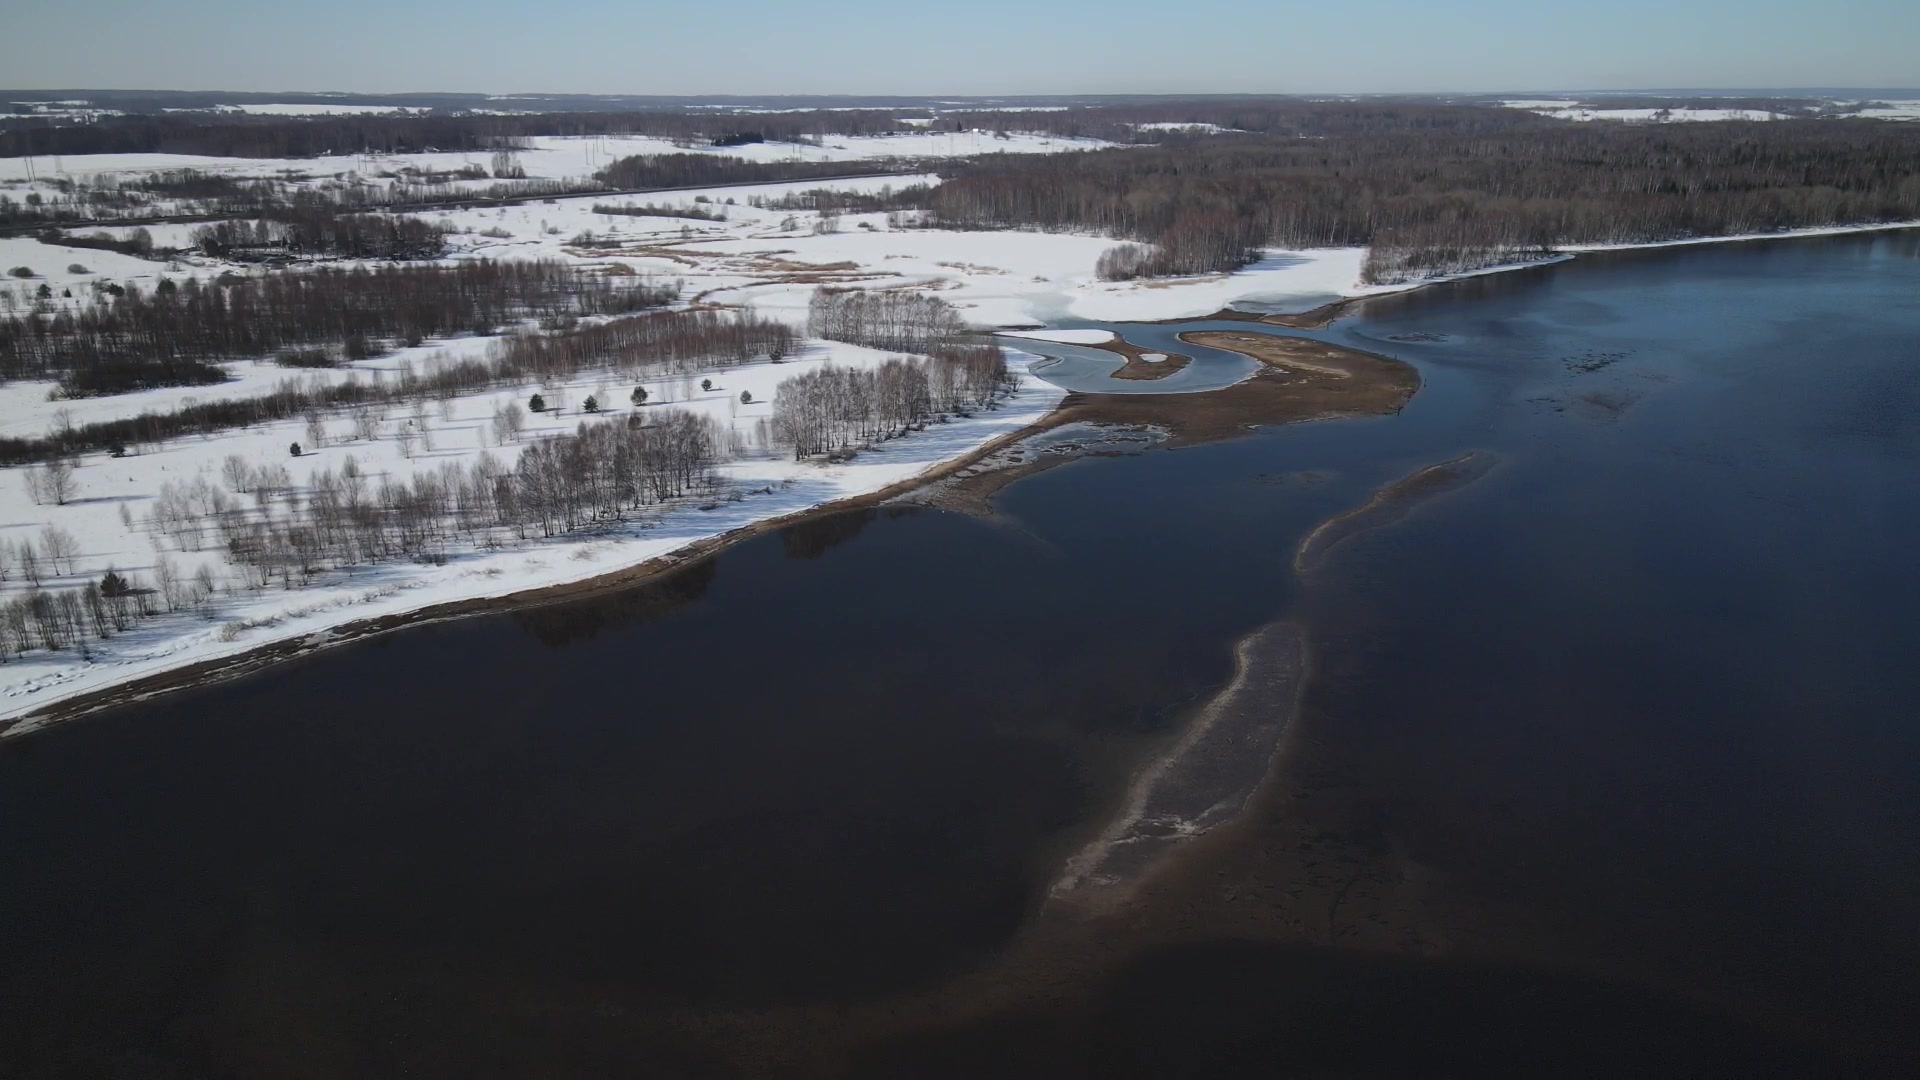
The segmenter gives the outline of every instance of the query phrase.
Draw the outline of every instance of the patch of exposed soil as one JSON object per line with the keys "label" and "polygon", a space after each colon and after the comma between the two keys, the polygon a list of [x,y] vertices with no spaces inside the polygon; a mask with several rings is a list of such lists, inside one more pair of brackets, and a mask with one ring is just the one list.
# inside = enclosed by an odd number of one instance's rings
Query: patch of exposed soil
{"label": "patch of exposed soil", "polygon": [[[1110,374],[1111,378],[1129,380],[1158,380],[1173,374],[1189,364],[1191,358],[1185,355],[1161,353],[1145,350],[1121,337],[1111,341],[1087,346],[1120,355],[1126,359],[1126,364]],[[1157,361],[1148,357],[1161,357]]]}

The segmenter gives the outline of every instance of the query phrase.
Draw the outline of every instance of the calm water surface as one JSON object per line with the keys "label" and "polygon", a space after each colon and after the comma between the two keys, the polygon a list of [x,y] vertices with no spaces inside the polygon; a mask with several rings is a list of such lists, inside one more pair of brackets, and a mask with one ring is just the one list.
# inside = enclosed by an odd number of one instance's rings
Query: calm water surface
{"label": "calm water surface", "polygon": [[[0,1076],[223,1076],[699,1073],[727,1056],[701,1017],[818,1006],[820,1019],[988,968],[1031,919],[1061,858],[1111,806],[1118,781],[1230,675],[1232,642],[1278,616],[1306,622],[1315,658],[1302,750],[1337,758],[1383,852],[1444,887],[1519,973],[1409,974],[1382,955],[1233,945],[1148,956],[1131,983],[1083,989],[1109,1015],[1163,1017],[1136,1055],[1047,1058],[1049,1072],[1173,1061],[1225,1069],[1485,1067],[1577,1061],[1644,1042],[1649,1062],[1678,1047],[1726,1063],[1784,1030],[1798,1050],[1869,1068],[1913,1062],[1920,895],[1920,236],[1895,234],[1597,256],[1384,300],[1314,336],[1396,355],[1420,366],[1425,386],[1401,416],[1274,428],[1218,445],[1075,461],[1004,490],[999,521],[915,508],[842,514],[742,544],[672,579],[589,601],[423,627],[59,727],[0,749]],[[1299,537],[1395,478],[1471,449],[1500,455],[1487,478],[1336,549],[1327,570],[1297,581],[1290,557]],[[1312,997],[1337,992],[1342,1020],[1276,1036],[1260,1005]],[[1124,328],[1143,347],[1192,353],[1172,336],[1201,325]],[[1604,1000],[1530,980],[1611,972]],[[1228,1039],[1205,982],[1226,972],[1235,988]],[[925,1073],[950,1050],[907,1047],[896,1071]],[[1590,1032],[1595,1040],[1536,1045],[1540,1030]],[[993,1027],[968,1045],[1035,1042]]]}

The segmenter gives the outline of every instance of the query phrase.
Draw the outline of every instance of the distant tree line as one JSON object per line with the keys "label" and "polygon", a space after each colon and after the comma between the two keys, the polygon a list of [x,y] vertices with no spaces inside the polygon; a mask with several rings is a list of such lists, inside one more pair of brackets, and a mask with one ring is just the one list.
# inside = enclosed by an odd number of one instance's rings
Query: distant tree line
{"label": "distant tree line", "polygon": [[454,205],[482,205],[502,201],[604,192],[607,186],[594,179],[512,180],[480,187],[437,180],[438,175],[402,174],[391,185],[343,173],[305,186],[288,186],[292,178],[242,180],[184,169],[135,177],[60,179],[58,194],[31,192],[18,201],[0,192],[0,229],[159,219],[190,220],[263,217],[293,222],[322,213],[332,215]]}
{"label": "distant tree line", "polygon": [[627,189],[715,185],[732,183],[793,181],[846,175],[850,173],[907,172],[916,166],[893,159],[858,162],[830,161],[755,161],[713,154],[653,154],[622,157],[596,174],[596,179],[613,189]]}
{"label": "distant tree line", "polygon": [[231,157],[271,158],[384,153],[491,151],[522,147],[530,136],[646,135],[681,140],[691,145],[739,144],[740,140],[783,141],[816,138],[824,134],[862,135],[912,131],[895,117],[901,110],[824,110],[794,113],[744,113],[676,110],[505,115],[371,115],[308,117],[220,114],[177,114],[104,116],[86,125],[60,124],[44,119],[10,119],[0,126],[0,157],[121,153],[168,153]]}
{"label": "distant tree line", "polygon": [[943,114],[931,130],[979,129],[1028,132],[1129,143],[1165,143],[1181,147],[1211,140],[1216,136],[1191,134],[1178,128],[1169,132],[1141,125],[1178,125],[1182,128],[1212,127],[1240,133],[1287,139],[1341,139],[1389,133],[1474,135],[1550,127],[1565,124],[1524,110],[1444,104],[1413,100],[1373,100],[1358,102],[1333,102],[1288,98],[1205,97],[1186,99],[1164,99],[1043,111],[973,111]]}
{"label": "distant tree line", "polygon": [[687,311],[583,325],[565,334],[520,334],[503,339],[496,348],[494,363],[499,371],[520,379],[550,380],[567,377],[585,368],[612,366],[660,374],[692,371],[719,362],[743,363],[759,358],[782,359],[795,347],[797,335],[786,323],[741,312]]}
{"label": "distant tree line", "polygon": [[291,256],[319,256],[359,260],[412,260],[437,258],[445,254],[451,227],[410,215],[340,214],[309,207],[283,210],[272,220],[229,220],[198,228],[191,233],[192,243],[206,255],[236,261],[250,261]]}
{"label": "distant tree line", "polygon": [[796,459],[892,439],[922,428],[931,420],[987,407],[1013,384],[1000,349],[993,346],[945,346],[925,358],[890,358],[874,369],[861,369],[826,366],[780,382],[773,403],[773,434],[781,444],[791,447]]}
{"label": "distant tree line", "polygon": [[[1121,276],[1171,267],[1184,272],[1232,269],[1258,244],[1304,247],[1380,244],[1376,273],[1388,276],[1425,265],[1466,266],[1560,243],[1649,241],[1776,230],[1799,226],[1893,221],[1920,218],[1920,127],[1867,121],[1823,120],[1645,126],[1527,122],[1465,135],[1438,127],[1307,139],[1219,138],[1173,147],[1101,151],[1072,155],[999,155],[956,166],[959,174],[929,193],[929,208],[938,219],[965,226],[1092,230],[1154,246],[1158,251],[1117,253],[1106,269]],[[1441,110],[1496,115],[1520,110]]]}
{"label": "distant tree line", "polygon": [[957,310],[939,297],[914,292],[821,286],[815,290],[809,306],[808,333],[812,336],[832,339],[873,348],[924,353],[951,343],[967,329]]}
{"label": "distant tree line", "polygon": [[227,275],[209,283],[164,281],[149,294],[132,285],[77,309],[0,318],[0,378],[59,377],[63,394],[81,396],[223,381],[219,361],[263,357],[281,348],[394,339],[413,346],[428,338],[468,332],[487,334],[520,319],[623,313],[664,305],[678,293],[675,286],[621,283],[556,260],[500,261],[479,260],[451,265],[402,265],[276,273],[254,277]]}
{"label": "distant tree line", "polygon": [[725,214],[705,205],[627,204],[596,204],[592,208],[594,213],[613,216],[650,217],[666,217],[706,221],[725,221]]}
{"label": "distant tree line", "polygon": [[157,252],[150,232],[145,227],[134,230],[125,237],[118,237],[103,231],[90,234],[65,233],[59,230],[46,230],[39,234],[38,239],[45,244],[109,251],[138,258],[150,258]]}
{"label": "distant tree line", "polygon": [[882,186],[878,191],[868,192],[822,188],[790,193],[774,198],[757,195],[748,197],[748,204],[757,208],[780,210],[865,213],[898,211],[925,207],[931,187],[925,184],[914,184],[895,188],[890,185]]}

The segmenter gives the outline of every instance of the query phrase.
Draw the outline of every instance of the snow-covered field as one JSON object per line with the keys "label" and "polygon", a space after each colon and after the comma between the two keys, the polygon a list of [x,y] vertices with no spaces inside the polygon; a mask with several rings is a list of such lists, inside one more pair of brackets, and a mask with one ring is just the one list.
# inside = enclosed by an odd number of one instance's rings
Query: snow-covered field
{"label": "snow-covered field", "polygon": [[[44,282],[56,293],[75,286],[89,286],[96,280],[139,283],[144,290],[152,286],[162,275],[179,281],[189,275],[206,276],[217,271],[207,267],[196,267],[183,263],[178,270],[169,270],[166,263],[134,257],[107,250],[45,244],[32,237],[0,237],[0,271],[10,275],[0,279],[0,289],[36,291]],[[32,278],[14,277],[11,273],[15,268],[25,268],[33,272]],[[69,268],[76,265],[83,267],[79,272]]]}
{"label": "snow-covered field", "polygon": [[[88,454],[75,472],[76,491],[66,505],[37,505],[28,497],[23,469],[0,470],[0,538],[9,545],[39,540],[48,525],[65,530],[79,541],[72,573],[45,582],[50,589],[98,579],[109,567],[151,583],[160,558],[170,559],[185,577],[203,563],[228,576],[218,550],[181,550],[144,520],[163,483],[218,482],[227,456],[288,467],[297,491],[314,470],[339,470],[350,455],[369,478],[410,476],[491,455],[507,465],[539,437],[571,431],[587,417],[582,405],[590,394],[607,404],[600,418],[617,417],[635,408],[627,402],[635,384],[649,389],[648,409],[685,407],[730,424],[746,446],[718,470],[739,498],[692,499],[607,530],[512,544],[502,550],[456,552],[444,565],[388,564],[326,574],[304,589],[232,589],[203,616],[180,612],[143,621],[128,632],[91,645],[87,660],[73,652],[31,652],[0,667],[0,719],[14,718],[57,701],[176,667],[293,639],[323,640],[330,626],[443,604],[568,583],[602,575],[750,525],[905,481],[1040,420],[1064,393],[1024,372],[1031,355],[1014,353],[1020,389],[1000,407],[883,444],[841,464],[796,463],[787,452],[759,444],[777,382],[821,365],[872,366],[890,354],[840,343],[812,342],[792,359],[636,383],[615,371],[585,374],[559,387],[508,387],[455,399],[448,415],[432,407],[411,446],[396,435],[414,416],[407,406],[388,410],[379,439],[353,439],[347,418],[330,418],[328,444],[289,458],[288,444],[309,441],[299,420],[169,442],[152,452],[119,459]],[[496,406],[525,402],[537,388],[546,396],[549,411],[531,415],[519,439],[498,442],[491,423]],[[0,599],[10,599],[28,587],[16,571],[0,589]],[[19,735],[31,726],[22,723],[0,735]]]}

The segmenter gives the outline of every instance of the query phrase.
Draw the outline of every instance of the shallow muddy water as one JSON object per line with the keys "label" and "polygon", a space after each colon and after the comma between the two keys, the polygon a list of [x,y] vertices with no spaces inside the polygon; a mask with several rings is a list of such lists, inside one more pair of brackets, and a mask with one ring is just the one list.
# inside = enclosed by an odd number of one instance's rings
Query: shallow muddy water
{"label": "shallow muddy water", "polygon": [[[1920,412],[1920,236],[1891,234],[1608,254],[1374,301],[1312,337],[1399,357],[1419,367],[1424,386],[1400,415],[1266,428],[1223,443],[1077,458],[1000,490],[991,519],[909,505],[828,516],[735,546],[672,577],[589,600],[419,627],[49,729],[0,750],[0,1076],[662,1075],[863,1071],[915,1075],[1561,1070],[1575,1064],[1654,1073],[1903,1068],[1915,1062],[1913,971],[1920,970]],[[1239,804],[1178,793],[1195,818],[1234,817],[1162,863],[1123,918],[1092,922],[1047,903],[1064,866],[1124,814],[1129,786],[1236,677],[1236,647],[1283,620],[1307,661],[1297,716],[1250,747],[1276,764]],[[1198,356],[1176,333],[1250,324],[1114,325],[1140,347]],[[1392,484],[1478,450],[1489,465],[1458,485]],[[1302,575],[1295,550],[1320,525],[1358,510]]]}

